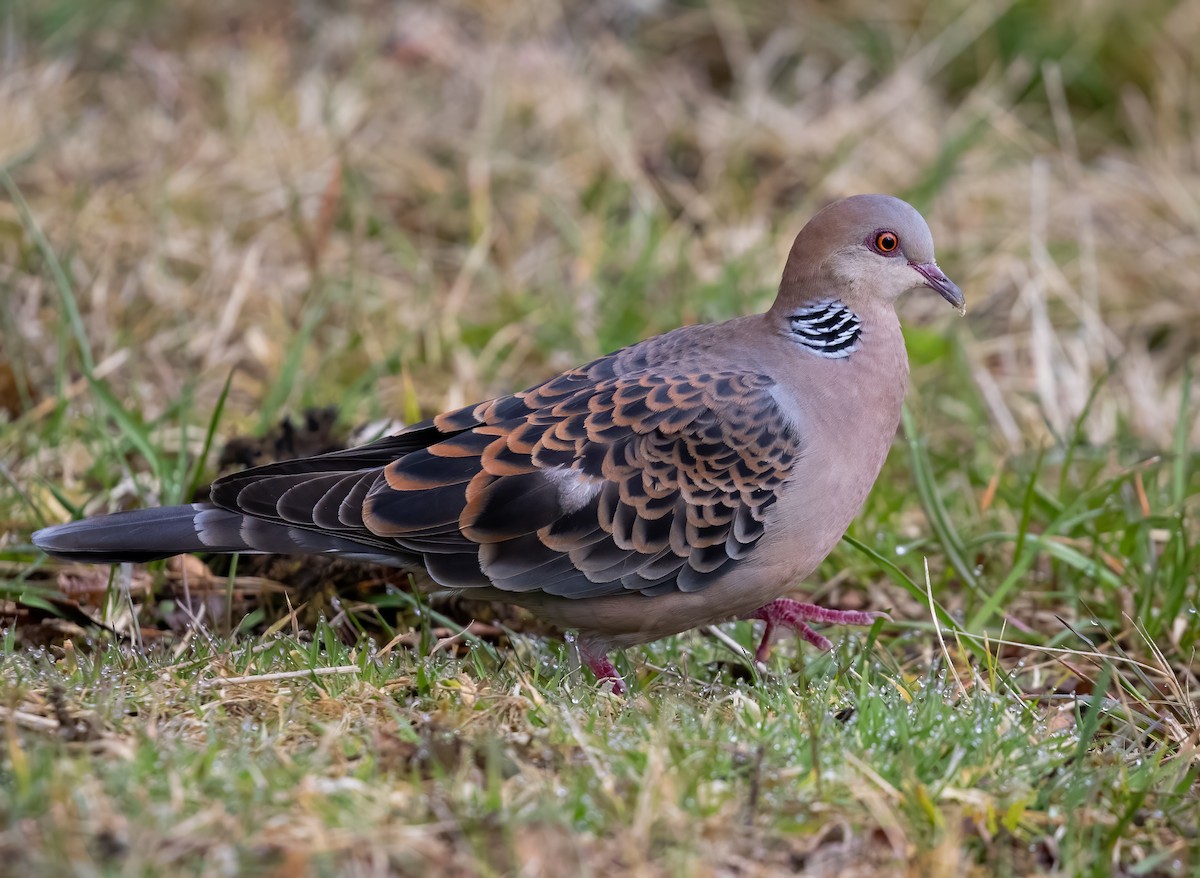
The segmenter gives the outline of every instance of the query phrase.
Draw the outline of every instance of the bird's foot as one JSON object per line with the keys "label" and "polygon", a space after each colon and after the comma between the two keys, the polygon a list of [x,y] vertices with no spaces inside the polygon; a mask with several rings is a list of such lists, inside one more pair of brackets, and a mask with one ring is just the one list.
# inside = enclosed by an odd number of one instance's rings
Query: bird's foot
{"label": "bird's foot", "polygon": [[877,618],[890,618],[886,613],[874,611],[851,611],[831,609],[782,597],[767,604],[745,618],[762,620],[765,624],[762,639],[755,653],[755,662],[765,662],[770,653],[772,636],[776,627],[780,626],[791,629],[799,636],[819,649],[828,650],[832,648],[832,642],[809,626],[808,622],[862,626],[871,625]]}
{"label": "bird's foot", "polygon": [[608,657],[607,652],[585,639],[580,639],[579,648],[580,657],[592,672],[599,683],[611,682],[612,692],[617,695],[625,694],[626,690],[622,677]]}

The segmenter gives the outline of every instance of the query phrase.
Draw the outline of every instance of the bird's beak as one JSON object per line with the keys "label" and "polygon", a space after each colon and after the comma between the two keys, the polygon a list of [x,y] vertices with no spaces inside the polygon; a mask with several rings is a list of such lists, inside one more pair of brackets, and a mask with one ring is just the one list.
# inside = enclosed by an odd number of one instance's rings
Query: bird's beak
{"label": "bird's beak", "polygon": [[958,310],[961,315],[965,315],[966,311],[965,299],[961,290],[944,273],[934,262],[928,263],[910,263],[911,267],[924,277],[924,285],[937,292]]}

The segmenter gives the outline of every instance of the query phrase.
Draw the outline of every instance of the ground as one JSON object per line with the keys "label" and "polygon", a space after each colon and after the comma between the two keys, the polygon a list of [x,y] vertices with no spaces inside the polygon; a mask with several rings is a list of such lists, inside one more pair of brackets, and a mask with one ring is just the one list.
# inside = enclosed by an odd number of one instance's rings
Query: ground
{"label": "ground", "polygon": [[[1200,4],[1185,2],[740,2],[300,3],[20,0],[5,7],[0,105],[0,871],[16,874],[437,874],[1192,875],[1199,866],[1197,639],[1200,634],[1200,394],[1193,385],[1200,341],[1200,95],[1195,86]],[[798,593],[823,604],[890,612],[872,629],[833,630],[830,654],[785,640],[760,672],[740,652],[755,642],[750,622],[682,635],[620,656],[632,694],[616,698],[579,669],[568,644],[515,611],[411,594],[404,577],[375,568],[274,559],[190,560],[112,570],[54,565],[28,544],[32,528],[81,514],[196,496],[219,469],[337,444],[516,387],[658,331],[765,307],[795,232],[829,199],[868,190],[905,196],[929,217],[942,267],[967,293],[965,321],[932,296],[900,303],[913,370],[907,413],[884,472],[847,539]]]}

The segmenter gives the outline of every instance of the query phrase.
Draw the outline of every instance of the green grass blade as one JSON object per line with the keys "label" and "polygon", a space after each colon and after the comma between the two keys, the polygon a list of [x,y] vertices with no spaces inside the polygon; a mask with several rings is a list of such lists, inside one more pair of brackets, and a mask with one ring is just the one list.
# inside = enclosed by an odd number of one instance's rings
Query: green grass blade
{"label": "green grass blade", "polygon": [[1074,753],[1074,760],[1083,760],[1086,756],[1089,748],[1099,728],[1100,720],[1105,711],[1104,705],[1107,692],[1111,683],[1114,671],[1111,663],[1105,662],[1102,668],[1100,676],[1093,689],[1092,694],[1080,720],[1078,737]]}
{"label": "green grass blade", "polygon": [[952,523],[941,499],[923,443],[909,408],[905,405],[902,410],[902,420],[909,449],[914,478],[925,513],[951,565],[965,586],[978,596],[980,588],[972,566],[967,562],[965,545]]}
{"label": "green grass blade", "polygon": [[1042,467],[1045,450],[1044,445],[1039,451],[1023,497],[1021,518],[1013,551],[1013,566],[1000,585],[987,597],[982,605],[971,617],[967,625],[970,631],[981,631],[999,611],[1004,601],[1032,565],[1036,557],[1033,552],[1026,553],[1026,540],[1035,502],[1035,490]]}
{"label": "green grass blade", "polygon": [[100,410],[116,424],[122,438],[126,439],[142,456],[149,466],[157,483],[161,483],[165,473],[165,463],[161,454],[144,425],[121,403],[103,381],[89,379],[89,386]]}
{"label": "green grass blade", "polygon": [[187,502],[195,495],[201,484],[204,477],[206,464],[214,442],[216,434],[228,397],[234,375],[234,370],[230,370],[209,420],[201,453],[196,460],[191,474],[186,483],[186,494],[181,498],[181,502]]}
{"label": "green grass blade", "polygon": [[279,414],[289,397],[300,373],[304,354],[314,333],[324,316],[325,310],[323,304],[317,304],[309,309],[295,340],[290,344],[286,357],[276,380],[272,385],[261,405],[260,428],[263,432],[278,418]]}
{"label": "green grass blade", "polygon": [[52,278],[59,292],[63,307],[76,342],[84,374],[91,380],[94,367],[94,361],[84,324],[72,284],[54,249],[46,237],[19,188],[5,167],[0,167],[0,182],[17,208],[23,226],[34,242],[46,263]]}
{"label": "green grass blade", "polygon": [[1058,495],[1063,496],[1066,491],[1068,478],[1072,469],[1075,455],[1086,439],[1085,424],[1102,388],[1114,373],[1119,362],[1116,358],[1111,358],[1105,373],[1097,378],[1093,384],[1083,407],[1073,423],[1070,438],[1066,444],[1063,461],[1060,470],[1058,489]]}
{"label": "green grass blade", "polygon": [[[928,596],[925,589],[909,577],[899,566],[859,540],[847,534],[842,537],[843,541],[866,556],[923,606],[928,604]],[[934,606],[938,623],[955,633],[962,633],[963,630],[948,611],[935,601]]]}

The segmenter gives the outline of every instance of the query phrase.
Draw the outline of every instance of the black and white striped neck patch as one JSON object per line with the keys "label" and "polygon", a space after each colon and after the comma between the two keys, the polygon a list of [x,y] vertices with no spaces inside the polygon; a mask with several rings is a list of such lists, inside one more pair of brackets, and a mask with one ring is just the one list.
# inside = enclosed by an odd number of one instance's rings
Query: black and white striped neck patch
{"label": "black and white striped neck patch", "polygon": [[789,317],[791,333],[798,342],[820,356],[832,359],[845,358],[857,350],[861,329],[861,319],[841,301],[832,299],[822,301],[798,310]]}

